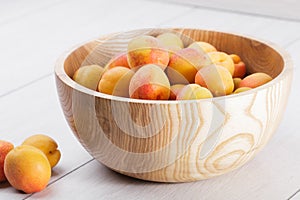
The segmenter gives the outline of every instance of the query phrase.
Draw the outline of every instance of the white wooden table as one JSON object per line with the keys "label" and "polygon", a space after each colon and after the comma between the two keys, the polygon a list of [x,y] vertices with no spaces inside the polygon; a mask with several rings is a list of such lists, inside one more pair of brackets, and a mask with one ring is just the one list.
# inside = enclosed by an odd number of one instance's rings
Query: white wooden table
{"label": "white wooden table", "polygon": [[[300,73],[300,2],[295,0],[284,1],[276,0],[249,1],[227,0],[202,1],[190,0],[186,1],[174,0],[165,2],[161,0],[154,1],[146,0],[73,0],[54,0],[50,1],[28,0],[0,0],[0,129],[0,139],[7,140],[19,145],[26,137],[38,133],[46,134],[54,138],[59,144],[62,155],[60,163],[54,168],[51,180],[47,188],[41,192],[31,195],[20,193],[7,184],[0,184],[0,199],[131,199],[192,199],[263,200],[300,199],[300,136],[299,132],[300,96]],[[63,116],[58,100],[53,73],[54,64],[59,55],[74,45],[107,33],[146,27],[187,27],[231,31],[272,41],[285,48],[291,54],[295,64],[293,86],[286,112],[280,126],[268,145],[250,162],[241,168],[228,174],[213,179],[189,183],[173,184],[166,184],[141,181],[121,175],[111,171],[92,158],[83,148],[72,134]]]}

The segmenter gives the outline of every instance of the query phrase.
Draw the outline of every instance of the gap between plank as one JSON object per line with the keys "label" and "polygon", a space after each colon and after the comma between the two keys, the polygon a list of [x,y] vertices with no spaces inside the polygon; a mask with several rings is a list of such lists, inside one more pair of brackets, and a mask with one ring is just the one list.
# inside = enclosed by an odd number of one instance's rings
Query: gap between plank
{"label": "gap between plank", "polygon": [[38,78],[26,83],[22,85],[12,89],[2,94],[0,94],[0,98],[4,97],[10,94],[18,91],[31,85],[39,81],[49,77],[53,75],[53,71],[52,73],[49,73],[42,76]]}
{"label": "gap between plank", "polygon": [[290,196],[287,200],[292,200],[293,197],[297,195],[300,191],[300,189],[298,189],[295,193]]}
{"label": "gap between plank", "polygon": [[[76,171],[82,167],[86,165],[95,160],[95,158],[93,158],[91,159],[77,167],[63,175],[49,183],[47,186],[47,188],[53,184],[67,176],[72,173]],[[22,199],[23,200],[29,199],[31,197],[36,193],[33,193],[29,195]]]}
{"label": "gap between plank", "polygon": [[[239,14],[251,16],[256,17],[260,17],[273,19],[287,21],[293,22],[300,23],[300,20],[291,18],[282,17],[267,15],[262,14],[258,13],[254,13],[246,12],[235,10],[229,9],[225,9],[214,7],[201,5],[197,5],[192,3],[187,3],[183,1],[176,1],[168,0],[164,1],[158,0],[153,0],[163,3],[172,4],[186,6],[196,8],[204,9],[214,11],[222,12]],[[149,1],[154,1],[152,0],[146,0]]]}

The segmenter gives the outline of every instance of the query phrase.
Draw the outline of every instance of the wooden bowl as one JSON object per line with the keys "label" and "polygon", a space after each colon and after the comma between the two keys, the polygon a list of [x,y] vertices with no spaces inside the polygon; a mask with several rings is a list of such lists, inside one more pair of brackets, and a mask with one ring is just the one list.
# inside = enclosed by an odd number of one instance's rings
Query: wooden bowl
{"label": "wooden bowl", "polygon": [[[278,126],[285,109],[290,90],[292,75],[292,64],[289,55],[281,49],[270,43],[248,37],[227,33],[213,31],[193,29],[144,29],[107,35],[78,46],[62,56],[56,64],[55,71],[58,94],[65,117],[73,132],[80,142],[92,156],[108,167],[123,174],[141,179],[162,182],[185,182],[205,179],[217,176],[231,171],[241,166],[251,159],[266,145]],[[211,43],[219,50],[240,55],[248,67],[248,73],[265,72],[274,78],[271,82],[252,90],[237,94],[203,100],[171,101],[138,100],[107,95],[85,88],[77,84],[70,78],[80,66],[90,64],[98,64],[104,66],[113,55],[125,51],[129,40],[137,35],[146,34],[155,35],[169,31],[179,33],[186,45],[193,40],[199,40]]]}

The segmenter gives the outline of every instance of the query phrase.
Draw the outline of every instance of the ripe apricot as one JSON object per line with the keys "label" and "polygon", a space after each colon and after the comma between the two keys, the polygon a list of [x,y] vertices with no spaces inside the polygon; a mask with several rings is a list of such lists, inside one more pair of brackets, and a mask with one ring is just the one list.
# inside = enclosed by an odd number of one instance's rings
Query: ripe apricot
{"label": "ripe apricot", "polygon": [[166,48],[171,51],[176,51],[182,49],[184,46],[182,41],[180,37],[177,35],[173,33],[167,32],[168,33],[164,33],[157,36],[157,38],[161,43]]}
{"label": "ripe apricot", "polygon": [[170,88],[170,95],[169,100],[176,100],[176,97],[178,93],[185,85],[183,84],[174,84],[176,85],[172,85]]}
{"label": "ripe apricot", "polygon": [[241,82],[240,81],[239,87],[246,87],[255,88],[264,84],[272,80],[272,77],[265,73],[259,72],[258,73],[254,73],[245,77]]}
{"label": "ripe apricot", "polygon": [[116,67],[120,66],[128,68],[130,68],[129,63],[128,65],[127,55],[127,51],[126,53],[122,53],[114,57],[109,61],[105,67],[106,70]]}
{"label": "ripe apricot", "polygon": [[6,180],[6,177],[4,173],[4,163],[6,156],[14,147],[15,146],[11,143],[7,141],[1,140],[0,141],[0,182],[2,182]]}
{"label": "ripe apricot", "polygon": [[129,89],[129,94],[131,98],[139,99],[160,100],[168,100],[170,95],[170,84],[168,79],[166,75],[162,69],[158,66],[153,64],[149,64],[140,68],[133,76],[130,82]]}
{"label": "ripe apricot", "polygon": [[193,48],[201,52],[207,52],[205,53],[212,52],[216,52],[217,50],[214,46],[209,43],[201,41],[196,41],[198,42],[194,42],[187,47],[189,48]]}
{"label": "ripe apricot", "polygon": [[232,76],[234,73],[234,63],[231,57],[227,54],[223,52],[211,52],[207,53],[210,59],[212,64],[214,64],[222,66],[226,68],[230,73]]}
{"label": "ripe apricot", "polygon": [[233,93],[235,94],[239,93],[253,89],[249,87],[239,87],[241,88],[237,88]]}
{"label": "ripe apricot", "polygon": [[37,134],[29,137],[23,141],[22,145],[27,145],[35,147],[42,151],[46,156],[50,164],[51,168],[52,168],[57,165],[61,157],[61,154],[59,150],[58,149],[58,145],[56,141],[50,137],[46,135],[41,134]]}
{"label": "ripe apricot", "polygon": [[203,54],[201,54],[198,50],[191,48],[184,48],[172,54],[170,58],[169,66],[166,70],[166,72],[171,84],[183,84],[192,83],[194,82],[194,78],[198,70],[204,66],[208,61],[207,57]]}
{"label": "ripe apricot", "polygon": [[77,70],[76,71],[73,76],[73,80],[81,85],[86,87],[92,90],[96,90],[99,82],[104,71],[105,70],[101,67],[97,65],[90,65],[86,66],[83,66],[81,67]]}
{"label": "ripe apricot", "polygon": [[131,79],[134,74],[134,72],[130,69],[123,67],[114,67],[114,68],[107,70],[103,75],[99,83],[98,88],[100,92],[112,95],[124,97],[129,97],[129,84]]}
{"label": "ripe apricot", "polygon": [[15,148],[8,153],[6,157],[4,167],[4,171],[8,181],[13,187],[26,193],[31,193],[38,192],[44,189],[47,185],[50,179],[51,175],[51,167],[47,158],[42,151],[34,147],[27,145],[22,145]]}
{"label": "ripe apricot", "polygon": [[233,78],[244,78],[244,77],[246,73],[246,66],[244,62],[240,61],[239,63],[235,64],[234,65],[234,71]]}
{"label": "ripe apricot", "polygon": [[240,79],[244,78],[244,77],[246,73],[246,66],[244,62],[243,63],[241,59],[238,55],[234,54],[230,54],[229,56],[231,57],[234,63],[234,69],[233,78],[242,78]]}
{"label": "ripe apricot", "polygon": [[233,78],[234,85],[234,89],[237,89],[239,87],[239,83],[240,83],[242,79],[240,78]]}
{"label": "ripe apricot", "polygon": [[156,64],[164,70],[167,66],[169,62],[169,53],[167,49],[165,49],[158,39],[152,36],[146,35],[141,35],[143,36],[136,37],[129,41],[128,46],[128,62],[131,69],[137,70],[138,68],[147,64]]}
{"label": "ripe apricot", "polygon": [[212,94],[208,89],[197,84],[189,84],[185,86],[178,92],[176,100],[190,100],[197,99],[212,98],[213,96]]}
{"label": "ripe apricot", "polygon": [[230,54],[229,56],[231,57],[235,65],[236,64],[238,63],[241,62],[241,59],[238,55],[234,54]]}
{"label": "ripe apricot", "polygon": [[221,66],[217,65],[209,65],[204,67],[198,71],[195,77],[195,83],[200,85],[200,86],[208,88],[214,96],[221,96],[231,94],[234,88],[234,85],[233,80],[231,75],[227,69]]}

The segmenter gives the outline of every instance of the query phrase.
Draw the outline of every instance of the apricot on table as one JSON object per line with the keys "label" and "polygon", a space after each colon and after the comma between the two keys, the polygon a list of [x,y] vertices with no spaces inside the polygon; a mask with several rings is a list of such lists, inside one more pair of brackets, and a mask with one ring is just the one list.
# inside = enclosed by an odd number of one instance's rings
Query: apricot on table
{"label": "apricot on table", "polygon": [[267,83],[268,82],[272,80],[272,77],[265,73],[259,72],[246,76],[239,84],[239,87],[246,87],[255,88],[262,85]]}
{"label": "apricot on table", "polygon": [[141,35],[129,41],[128,46],[128,62],[131,69],[137,70],[138,68],[147,64],[156,64],[164,70],[167,66],[169,62],[169,53],[167,49],[163,47],[163,46],[160,41],[156,38],[152,36],[146,35]]}
{"label": "apricot on table", "polygon": [[46,135],[41,134],[37,134],[29,137],[23,141],[22,145],[27,145],[35,147],[42,151],[46,156],[50,164],[51,168],[52,168],[57,165],[61,157],[60,149],[59,151],[58,149],[58,145],[56,141],[50,137]]}
{"label": "apricot on table", "polygon": [[230,73],[232,76],[234,73],[234,63],[231,57],[227,54],[223,52],[210,52],[208,53],[207,53],[209,58],[210,58],[211,63],[214,64],[222,66],[226,68]]}
{"label": "apricot on table", "polygon": [[197,99],[212,98],[213,96],[212,94],[208,89],[197,84],[189,84],[185,86],[178,92],[176,100],[190,100]]}
{"label": "apricot on table", "polygon": [[191,48],[184,48],[172,54],[170,58],[169,66],[167,67],[166,72],[171,84],[185,84],[192,83],[194,82],[194,78],[198,70],[208,63],[208,60],[206,56],[198,51],[198,50]]}
{"label": "apricot on table", "polygon": [[129,94],[131,98],[139,99],[158,100],[168,100],[170,95],[170,84],[168,78],[162,69],[157,65],[152,64],[148,64],[148,65],[143,66],[135,73],[131,79],[129,86]]}
{"label": "apricot on table", "polygon": [[8,153],[6,157],[4,167],[4,171],[8,181],[13,187],[26,193],[31,193],[38,192],[44,189],[47,185],[50,179],[51,175],[51,167],[49,163],[47,158],[43,152],[37,148],[27,145],[22,145],[15,148]]}
{"label": "apricot on table", "polygon": [[113,95],[123,97],[129,97],[129,85],[130,81],[134,74],[134,72],[130,69],[123,67],[114,67],[114,68],[107,70],[103,75],[99,83],[98,87],[98,91],[111,95]]}
{"label": "apricot on table", "polygon": [[89,65],[87,66],[83,66],[81,67],[77,70],[76,71],[73,76],[73,80],[79,84],[88,88],[92,90],[96,90],[99,82],[104,71],[104,69],[98,65]]}
{"label": "apricot on table", "polygon": [[200,85],[200,86],[208,88],[214,96],[220,96],[227,95],[232,93],[234,89],[234,83],[231,75],[229,71],[225,68],[221,66],[217,65],[209,65],[204,67],[198,71],[195,77],[195,83]]}
{"label": "apricot on table", "polygon": [[0,182],[6,181],[6,177],[4,173],[4,163],[6,156],[14,147],[15,146],[11,143],[7,141],[1,140],[0,141]]}

